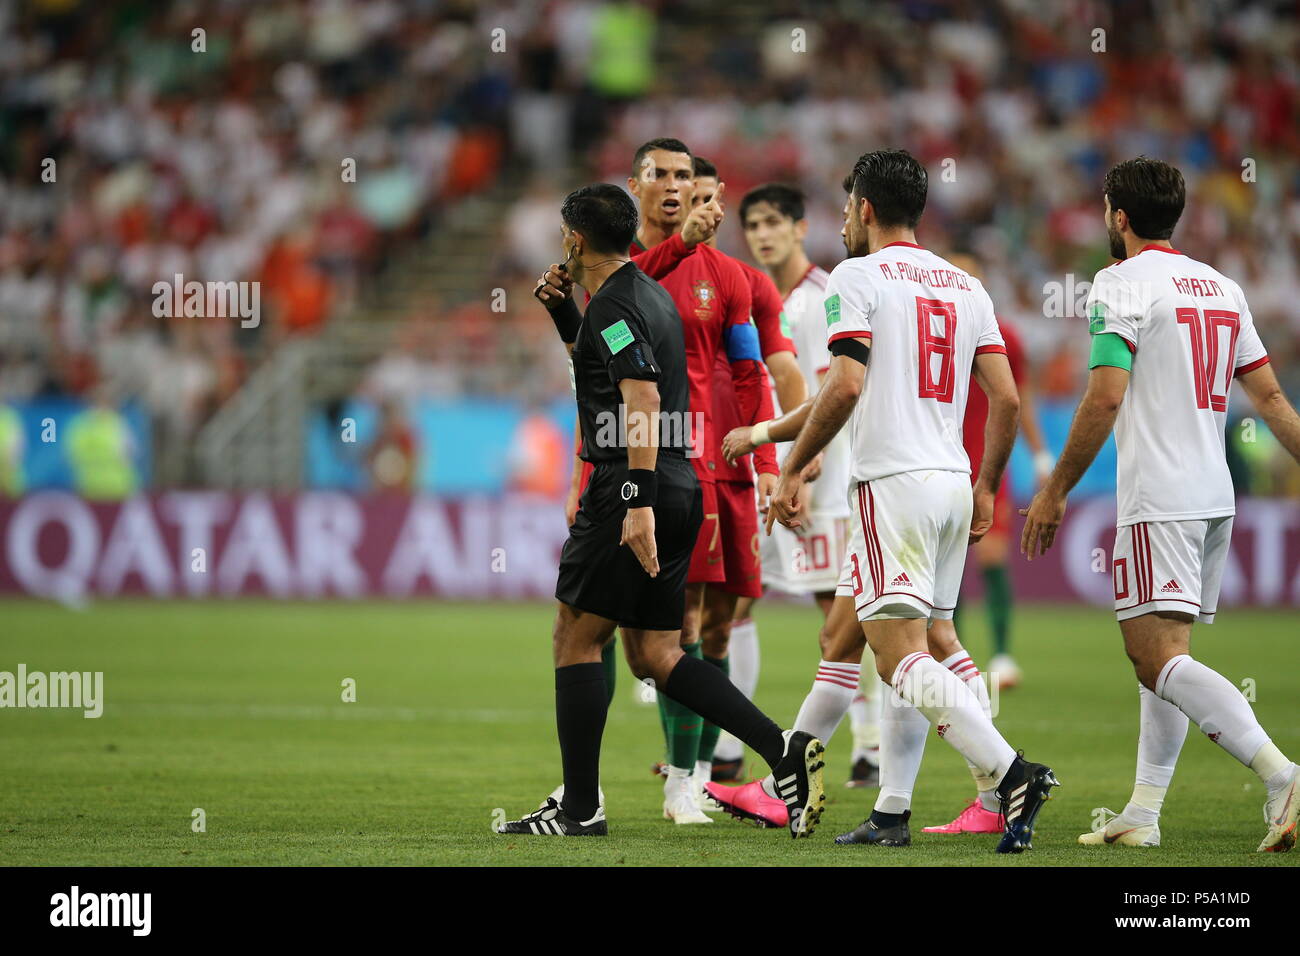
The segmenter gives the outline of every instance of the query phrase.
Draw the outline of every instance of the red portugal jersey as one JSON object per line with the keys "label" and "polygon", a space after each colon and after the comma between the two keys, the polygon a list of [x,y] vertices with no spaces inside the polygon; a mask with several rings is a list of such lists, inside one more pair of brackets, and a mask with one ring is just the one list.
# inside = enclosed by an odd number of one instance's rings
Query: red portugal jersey
{"label": "red portugal jersey", "polygon": [[[984,434],[988,411],[988,401],[983,391],[974,381],[972,376],[963,423],[963,445],[970,460],[972,485],[977,478],[984,450]],[[998,327],[1005,343],[1006,353],[1013,376],[1018,386],[1024,381],[1026,371],[1023,345],[1013,325],[998,317]]]}
{"label": "red portugal jersey", "polygon": [[[775,413],[765,371],[763,372],[765,385],[763,398],[756,415],[746,417],[733,386],[730,365],[725,354],[720,353],[714,368],[713,396],[714,436],[717,443],[711,450],[717,462],[717,479],[753,484],[755,464],[760,473],[779,475],[775,444],[763,445],[751,455],[738,459],[734,465],[728,464],[721,454],[721,440],[734,428],[747,426],[771,418]],[[745,273],[750,286],[753,322],[757,329],[761,354],[764,359],[778,351],[796,352],[795,346],[783,328],[783,302],[776,286],[766,273],[742,261],[736,260]]]}
{"label": "red portugal jersey", "polygon": [[[693,450],[690,457],[700,481],[717,481],[720,469],[728,467],[720,455],[721,434],[716,434],[713,410],[713,371],[720,361],[729,371],[729,384],[742,416],[748,414],[750,424],[766,405],[768,418],[773,412],[768,382],[755,344],[752,357],[744,357],[745,348],[733,346],[731,356],[728,351],[729,328],[750,326],[751,302],[750,283],[741,262],[702,244],[688,250],[678,233],[648,250],[635,241],[628,251],[642,271],[658,281],[670,293],[682,319],[689,385]],[[592,469],[585,463],[580,485],[585,488]],[[780,299],[777,295],[778,327]]]}

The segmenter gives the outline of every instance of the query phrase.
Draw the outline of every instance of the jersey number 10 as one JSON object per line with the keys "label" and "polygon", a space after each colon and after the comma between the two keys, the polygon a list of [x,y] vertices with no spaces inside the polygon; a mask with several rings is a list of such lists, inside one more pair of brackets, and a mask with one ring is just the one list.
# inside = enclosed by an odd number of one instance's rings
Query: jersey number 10
{"label": "jersey number 10", "polygon": [[[1239,330],[1239,313],[1222,310],[1206,310],[1202,313],[1189,307],[1176,309],[1177,322],[1187,327],[1190,340],[1197,409],[1225,410],[1234,367],[1235,346]],[[1229,329],[1222,379],[1217,374],[1220,356],[1220,329]],[[1215,388],[1218,381],[1222,381],[1222,393],[1216,393]]]}

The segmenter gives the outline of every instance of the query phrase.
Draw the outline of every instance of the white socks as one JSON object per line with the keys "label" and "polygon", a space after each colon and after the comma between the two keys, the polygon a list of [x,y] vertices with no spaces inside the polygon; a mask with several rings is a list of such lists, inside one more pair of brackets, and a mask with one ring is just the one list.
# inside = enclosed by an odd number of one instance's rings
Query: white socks
{"label": "white socks", "polygon": [[[852,762],[856,762],[861,757],[865,757],[873,763],[877,763],[881,737],[879,713],[881,695],[878,689],[880,683],[873,673],[866,682],[860,683],[859,690],[850,704],[849,711],[853,740]],[[873,689],[869,697],[864,691],[869,688]]]}
{"label": "white socks", "polygon": [[[986,716],[992,721],[991,704],[987,688],[978,669],[966,651],[962,649],[943,661],[942,665],[947,668],[962,681],[976,698]],[[968,765],[976,784],[981,805],[986,810],[993,812],[1000,812],[1000,801],[995,792],[998,778],[991,778],[968,760]]]}
{"label": "white socks", "polygon": [[733,622],[730,634],[729,644],[730,676],[733,683],[748,699],[752,699],[758,680],[760,660],[757,628],[753,617]]}
{"label": "white socks", "polygon": [[[812,688],[806,697],[795,719],[793,729],[808,733],[820,739],[824,744],[828,743],[850,706],[857,693],[861,666],[857,664],[821,661]],[[770,773],[763,781],[764,790],[770,796],[775,796]]]}
{"label": "white socks", "polygon": [[823,744],[828,743],[850,706],[857,693],[861,666],[857,664],[821,661],[812,688],[806,697],[795,720],[794,729],[809,733],[822,740]]}
{"label": "white socks", "polygon": [[[757,684],[759,674],[760,656],[756,623],[752,617],[732,622],[729,642],[730,680],[747,698],[752,700]],[[720,735],[714,754],[715,760],[730,761],[743,759],[744,743],[724,730]]]}
{"label": "white socks", "polygon": [[1167,662],[1156,681],[1155,692],[1160,698],[1175,705],[1207,735],[1242,763],[1250,767],[1266,782],[1289,763],[1259,724],[1249,704],[1239,690],[1223,676],[1188,655],[1178,655]]}
{"label": "white socks", "polygon": [[882,700],[880,715],[880,790],[874,809],[883,813],[899,814],[910,808],[913,791],[922,760],[930,723],[926,716],[898,696],[891,687]]}
{"label": "white socks", "polygon": [[914,706],[936,727],[936,731],[958,750],[968,762],[993,781],[1000,781],[1015,759],[1016,754],[994,727],[979,701],[963,681],[925,652],[915,652],[903,658],[892,677],[892,685],[900,697]]}
{"label": "white socks", "polygon": [[1140,723],[1135,784],[1132,796],[1122,814],[1133,823],[1149,824],[1157,821],[1185,739],[1189,722],[1187,715],[1173,704],[1159,697],[1139,683],[1140,709]]}

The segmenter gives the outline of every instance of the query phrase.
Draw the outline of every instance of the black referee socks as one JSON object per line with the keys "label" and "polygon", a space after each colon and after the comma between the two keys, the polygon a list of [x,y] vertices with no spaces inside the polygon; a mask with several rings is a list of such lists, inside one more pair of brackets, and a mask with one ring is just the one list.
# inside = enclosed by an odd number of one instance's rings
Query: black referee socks
{"label": "black referee socks", "polygon": [[784,753],[784,739],[780,728],[747,699],[722,670],[702,660],[684,654],[669,675],[664,691],[669,697],[740,739],[758,753],[773,768],[779,763]]}
{"label": "black referee socks", "polygon": [[599,761],[601,742],[608,709],[608,698],[603,664],[598,662],[569,665],[555,669],[556,703],[556,720],[562,760],[564,789],[563,810],[571,818],[580,822],[591,820],[598,807]]}

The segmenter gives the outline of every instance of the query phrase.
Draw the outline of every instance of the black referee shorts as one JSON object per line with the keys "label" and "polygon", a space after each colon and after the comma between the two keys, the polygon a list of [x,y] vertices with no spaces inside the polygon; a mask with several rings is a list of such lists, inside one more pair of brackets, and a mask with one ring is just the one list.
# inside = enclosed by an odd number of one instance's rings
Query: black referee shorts
{"label": "black referee shorts", "polygon": [[555,598],[575,608],[616,621],[620,626],[650,630],[677,630],[682,627],[686,582],[693,550],[702,520],[702,492],[691,464],[681,457],[661,455],[657,463],[658,491],[654,513],[659,575],[651,579],[628,546],[619,544],[626,508],[620,489],[627,477],[627,463],[598,463],[581,498],[578,515],[562,551]]}

